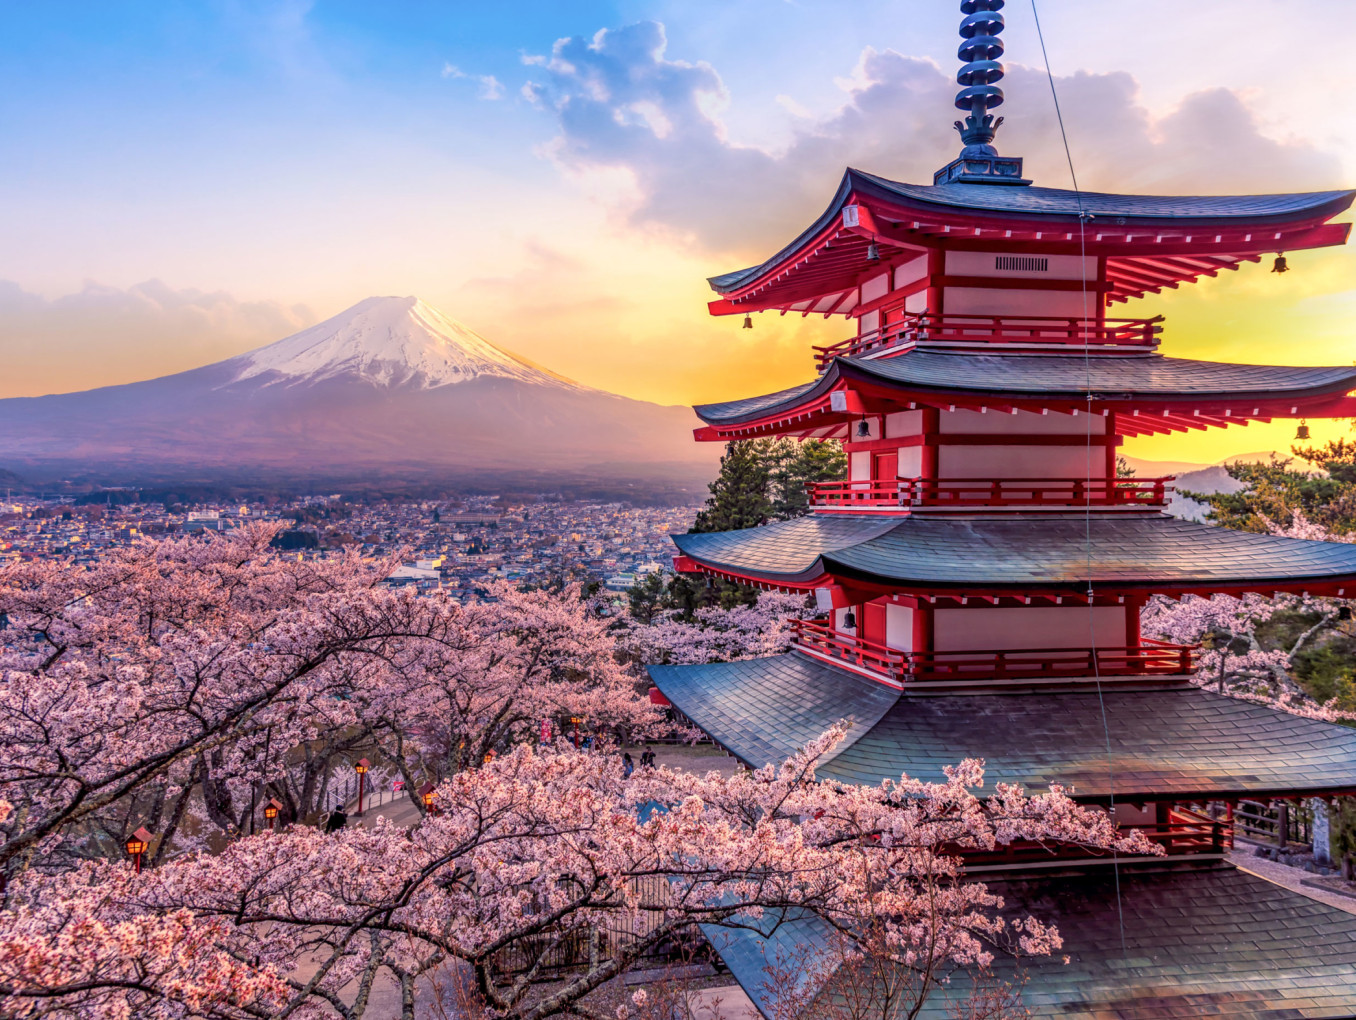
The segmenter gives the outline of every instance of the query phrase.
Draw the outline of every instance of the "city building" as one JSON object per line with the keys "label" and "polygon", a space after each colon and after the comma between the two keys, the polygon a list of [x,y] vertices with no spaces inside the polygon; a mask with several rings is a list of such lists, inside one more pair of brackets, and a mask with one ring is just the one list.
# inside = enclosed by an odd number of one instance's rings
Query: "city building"
{"label": "city building", "polygon": [[[816,377],[790,390],[699,407],[698,440],[727,441],[767,436],[838,437],[850,457],[848,480],[814,486],[810,516],[736,532],[676,535],[676,570],[815,597],[823,616],[803,624],[789,654],[735,663],[650,667],[660,693],[720,745],[752,768],[787,757],[842,718],[852,727],[819,771],[826,778],[872,784],[901,775],[940,781],[944,765],[972,757],[986,760],[986,787],[1015,782],[1037,793],[1058,782],[1158,842],[1167,856],[1131,859],[1021,846],[966,858],[967,873],[1004,895],[1010,909],[1058,925],[1071,958],[997,959],[995,976],[1022,985],[1024,1004],[1040,1017],[1356,1016],[1356,918],[1240,871],[1225,861],[1238,801],[1331,796],[1356,792],[1356,730],[1210,692],[1192,682],[1193,650],[1142,638],[1139,611],[1151,596],[1296,593],[1356,598],[1356,547],[1225,530],[1165,515],[1171,479],[1118,479],[1115,454],[1124,437],[1272,420],[1356,416],[1356,366],[1306,368],[1206,363],[1159,354],[1165,324],[1159,316],[1118,317],[1119,304],[1268,258],[1283,272],[1286,253],[1345,243],[1351,226],[1329,222],[1351,205],[1355,192],[1194,197],[1095,194],[1035,186],[994,147],[1003,0],[963,0],[960,93],[962,152],[923,186],[848,169],[828,207],[801,235],[762,264],[711,279],[717,316],[769,311],[846,316],[856,334],[815,354]],[[829,938],[815,918],[784,917],[716,943],[734,975],[765,1016],[776,1012],[766,967]],[[956,984],[926,1003],[920,1017],[950,1017],[970,988]]]}

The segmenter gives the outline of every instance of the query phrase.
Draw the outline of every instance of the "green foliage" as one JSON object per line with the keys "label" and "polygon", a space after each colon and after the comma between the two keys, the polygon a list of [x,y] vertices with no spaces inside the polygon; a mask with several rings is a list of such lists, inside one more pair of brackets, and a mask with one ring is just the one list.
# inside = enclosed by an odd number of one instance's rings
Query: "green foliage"
{"label": "green foliage", "polygon": [[1356,797],[1334,797],[1329,809],[1330,827],[1330,850],[1335,861],[1339,861],[1348,854],[1356,855]]}
{"label": "green foliage", "polygon": [[1316,470],[1292,468],[1293,458],[1273,458],[1267,463],[1238,463],[1225,468],[1232,477],[1247,484],[1248,488],[1233,494],[1183,493],[1210,506],[1209,520],[1227,527],[1261,533],[1267,532],[1267,520],[1283,525],[1289,524],[1293,511],[1300,510],[1312,522],[1340,535],[1356,532],[1356,443],[1340,440],[1327,442],[1323,447],[1292,447],[1292,454],[1315,466]]}
{"label": "green foliage", "polygon": [[691,530],[700,533],[725,531],[755,527],[769,521],[772,511],[770,470],[762,448],[764,441],[730,442],[722,459],[719,475],[709,486],[710,494],[703,509],[698,513]]}
{"label": "green foliage", "polygon": [[786,438],[730,442],[722,459],[720,474],[709,486],[711,493],[693,525],[692,532],[714,532],[755,527],[773,520],[787,520],[810,512],[806,483],[843,479],[847,472],[847,458],[837,440],[807,440],[799,442]]}
{"label": "green foliage", "polygon": [[728,609],[740,605],[754,605],[758,595],[754,588],[717,579],[696,578],[685,575],[665,575],[654,573],[647,576],[627,591],[630,616],[645,624],[653,623],[660,613],[669,610],[680,610],[679,619],[691,621],[698,609],[712,607]]}
{"label": "green foliage", "polygon": [[1129,463],[1128,459],[1125,456],[1117,454],[1115,462],[1115,473],[1117,478],[1133,478],[1136,474],[1136,470]]}
{"label": "green foliage", "polygon": [[1322,614],[1317,612],[1300,612],[1293,610],[1278,610],[1272,616],[1256,625],[1254,633],[1259,646],[1265,650],[1290,650],[1301,635],[1320,621]]}
{"label": "green foliage", "polygon": [[1356,638],[1340,633],[1324,643],[1309,646],[1300,650],[1293,659],[1293,671],[1308,693],[1323,704],[1337,697],[1337,708],[1349,710],[1356,708],[1356,689],[1353,685],[1353,676],[1356,672]]}

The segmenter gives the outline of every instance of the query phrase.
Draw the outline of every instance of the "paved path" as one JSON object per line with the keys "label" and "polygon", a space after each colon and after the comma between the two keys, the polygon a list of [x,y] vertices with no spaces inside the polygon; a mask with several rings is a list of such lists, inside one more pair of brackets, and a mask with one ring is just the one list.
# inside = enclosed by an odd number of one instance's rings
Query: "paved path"
{"label": "paved path", "polygon": [[1315,877],[1311,873],[1254,855],[1250,848],[1240,849],[1228,855],[1228,860],[1242,870],[1315,900],[1356,915],[1356,898],[1341,895],[1324,889],[1302,885],[1302,880]]}

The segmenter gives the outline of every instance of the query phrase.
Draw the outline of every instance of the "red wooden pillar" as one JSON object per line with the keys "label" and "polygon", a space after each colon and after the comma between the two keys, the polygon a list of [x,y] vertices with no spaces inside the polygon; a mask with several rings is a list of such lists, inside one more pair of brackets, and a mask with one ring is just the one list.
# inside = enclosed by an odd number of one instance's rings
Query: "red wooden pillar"
{"label": "red wooden pillar", "polygon": [[1146,600],[1139,596],[1127,596],[1125,606],[1125,645],[1131,649],[1137,649],[1141,647],[1141,635],[1140,614]]}
{"label": "red wooden pillar", "polygon": [[[1116,418],[1115,411],[1104,416],[1105,430],[1107,440],[1105,448],[1105,478],[1114,479],[1116,475],[1116,466],[1117,448],[1112,440],[1115,434]],[[1109,491],[1106,497],[1111,498]]]}
{"label": "red wooden pillar", "polygon": [[926,288],[927,302],[927,311],[934,315],[941,315],[944,311],[944,289],[938,284],[945,273],[945,251],[940,248],[930,248],[927,254],[928,287]]}
{"label": "red wooden pillar", "polygon": [[922,411],[922,425],[923,443],[920,453],[920,476],[924,479],[934,479],[938,478],[939,456],[939,443],[940,413],[937,408],[925,407]]}

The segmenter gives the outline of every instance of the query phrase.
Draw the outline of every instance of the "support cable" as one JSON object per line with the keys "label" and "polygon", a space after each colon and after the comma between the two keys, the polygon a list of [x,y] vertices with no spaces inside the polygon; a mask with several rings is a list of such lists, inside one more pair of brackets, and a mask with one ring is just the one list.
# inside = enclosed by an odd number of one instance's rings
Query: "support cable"
{"label": "support cable", "polygon": [[[1083,346],[1084,358],[1086,405],[1086,477],[1092,479],[1092,411],[1094,396],[1092,384],[1090,352],[1086,335],[1088,318],[1088,287],[1086,245],[1086,225],[1091,216],[1085,209],[1077,178],[1037,8],[1037,0],[1031,0],[1031,9],[1052,98],[1075,197],[1078,206],[1081,288],[1085,341]],[[1097,655],[1096,618],[1094,603],[1092,531],[1091,527],[1092,501],[1090,490],[1085,496],[1085,563],[1087,579],[1088,622],[1091,653],[1090,657],[1103,727],[1107,769],[1109,810],[1113,827],[1115,822],[1114,765],[1107,712]],[[1112,860],[1120,941],[1123,959],[1127,958],[1124,917],[1121,889],[1119,856],[1113,843]],[[1114,487],[1114,476],[1107,484]],[[1109,444],[1112,436],[1106,434],[1105,438]]]}

